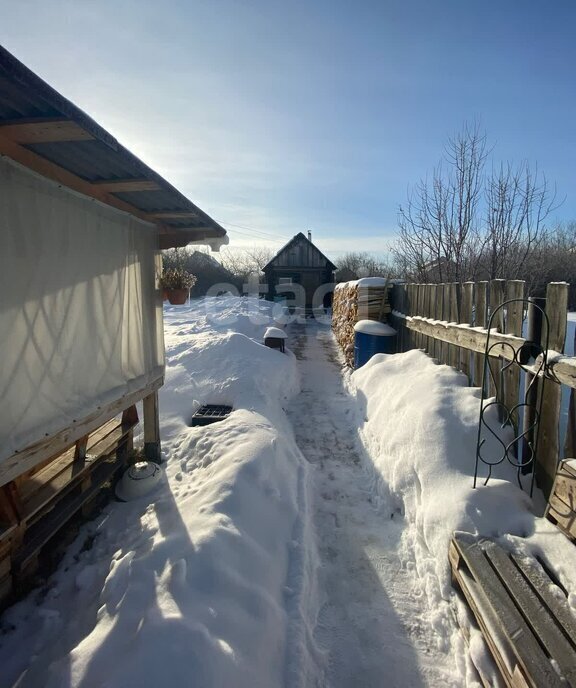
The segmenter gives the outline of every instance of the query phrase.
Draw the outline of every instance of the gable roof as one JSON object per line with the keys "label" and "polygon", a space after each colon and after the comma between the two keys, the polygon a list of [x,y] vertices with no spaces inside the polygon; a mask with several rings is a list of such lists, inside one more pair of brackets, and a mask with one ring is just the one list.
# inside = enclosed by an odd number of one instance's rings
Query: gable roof
{"label": "gable roof", "polygon": [[206,242],[216,248],[229,242],[225,229],[154,171],[124,147],[111,135],[80,109],[65,98],[0,45],[0,154],[13,159],[38,173],[84,194],[157,225],[160,235],[160,248],[185,245],[191,242]]}
{"label": "gable roof", "polygon": [[326,267],[336,271],[337,267],[301,232],[299,232],[286,244],[285,244],[263,269],[264,271],[269,268],[274,267],[277,260],[282,254],[290,249],[294,245],[302,241],[306,242],[320,258],[324,260],[326,264]]}

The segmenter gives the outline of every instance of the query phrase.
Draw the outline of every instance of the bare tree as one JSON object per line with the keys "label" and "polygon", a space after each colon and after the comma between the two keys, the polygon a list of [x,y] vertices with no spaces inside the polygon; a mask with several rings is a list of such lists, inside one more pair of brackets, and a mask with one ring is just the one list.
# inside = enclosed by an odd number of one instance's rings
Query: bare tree
{"label": "bare tree", "polygon": [[375,256],[368,252],[348,252],[336,261],[337,266],[336,277],[336,281],[347,281],[369,276],[380,276],[389,277],[394,270],[394,266],[392,266],[384,258]]}
{"label": "bare tree", "polygon": [[545,221],[554,207],[556,195],[550,188],[544,176],[532,171],[526,161],[516,168],[508,163],[495,166],[487,173],[487,163],[492,151],[487,148],[486,135],[475,125],[464,127],[463,131],[448,142],[443,158],[430,179],[420,181],[399,211],[399,235],[392,249],[397,263],[407,277],[423,282],[439,282],[518,277],[524,266],[546,236]]}
{"label": "bare tree", "polygon": [[509,164],[501,164],[498,170],[490,175],[486,183],[486,215],[483,262],[484,271],[490,279],[498,278],[511,279],[519,275],[528,257],[546,237],[545,220],[554,208],[556,193],[549,190],[547,180],[543,174],[539,180],[538,172],[533,173],[525,161],[516,170]]}
{"label": "bare tree", "polygon": [[401,206],[399,212],[399,237],[392,249],[397,260],[412,277],[420,281],[456,281],[467,278],[475,269],[475,249],[479,242],[478,208],[482,193],[483,171],[487,155],[486,138],[476,125],[472,127],[466,126],[462,132],[448,141],[442,161],[434,170],[431,180],[425,179],[420,181],[408,199],[406,206]]}
{"label": "bare tree", "polygon": [[221,251],[221,259],[222,265],[234,275],[245,282],[251,274],[261,274],[266,264],[274,257],[275,253],[272,249],[261,246],[255,246],[249,249],[233,250],[227,249]]}

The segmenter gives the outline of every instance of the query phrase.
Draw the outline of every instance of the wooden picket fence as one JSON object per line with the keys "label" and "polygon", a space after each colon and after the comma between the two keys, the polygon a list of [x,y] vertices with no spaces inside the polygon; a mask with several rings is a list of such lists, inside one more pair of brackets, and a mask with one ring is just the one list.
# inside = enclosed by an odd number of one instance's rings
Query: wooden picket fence
{"label": "wooden picket fence", "polygon": [[[402,352],[415,348],[423,349],[439,362],[453,366],[467,375],[470,385],[482,386],[488,321],[491,313],[506,300],[526,298],[524,281],[493,280],[491,281],[442,284],[418,284],[394,285],[391,296],[392,313],[389,317],[398,334],[398,350]],[[547,495],[550,491],[561,453],[560,425],[562,385],[570,387],[570,402],[566,436],[564,440],[564,456],[576,458],[576,411],[574,393],[576,386],[576,358],[563,356],[567,323],[568,283],[551,283],[547,286],[546,299],[538,301],[544,308],[550,324],[548,347],[548,372],[543,391],[543,401],[537,457],[537,482]],[[522,376],[530,375],[517,366],[511,366],[500,375],[502,367],[527,340],[541,337],[537,310],[517,303],[500,310],[492,327],[490,343],[502,343],[491,350],[490,364],[496,383],[490,380],[488,392],[510,408],[519,400]],[[528,320],[526,330],[532,337],[522,335],[525,316]]]}

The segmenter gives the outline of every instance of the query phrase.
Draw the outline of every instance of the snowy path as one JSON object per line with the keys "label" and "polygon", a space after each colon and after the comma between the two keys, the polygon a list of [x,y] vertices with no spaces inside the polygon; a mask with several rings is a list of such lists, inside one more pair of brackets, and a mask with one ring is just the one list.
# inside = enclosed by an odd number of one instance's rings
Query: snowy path
{"label": "snowy path", "polygon": [[319,584],[323,602],[316,631],[316,641],[328,654],[328,666],[325,684],[328,688],[456,685],[457,672],[454,660],[436,649],[436,640],[423,609],[424,601],[417,595],[413,569],[402,562],[400,545],[403,529],[403,519],[388,500],[379,495],[362,463],[367,460],[354,423],[354,402],[343,387],[339,356],[329,327],[311,321],[305,325],[292,325],[290,346],[299,360],[303,392],[293,400],[287,410],[293,425],[297,443],[314,470],[314,514],[320,558]]}

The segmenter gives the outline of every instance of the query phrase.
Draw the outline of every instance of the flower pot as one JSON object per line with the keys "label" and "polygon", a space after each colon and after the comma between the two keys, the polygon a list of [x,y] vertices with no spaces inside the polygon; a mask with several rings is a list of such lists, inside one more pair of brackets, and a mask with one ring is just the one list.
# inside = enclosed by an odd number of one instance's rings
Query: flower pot
{"label": "flower pot", "polygon": [[185,304],[188,298],[189,293],[189,289],[168,289],[167,294],[169,303],[173,305],[181,305]]}

